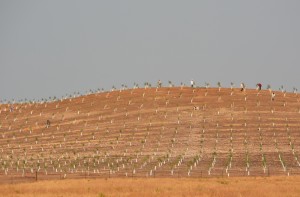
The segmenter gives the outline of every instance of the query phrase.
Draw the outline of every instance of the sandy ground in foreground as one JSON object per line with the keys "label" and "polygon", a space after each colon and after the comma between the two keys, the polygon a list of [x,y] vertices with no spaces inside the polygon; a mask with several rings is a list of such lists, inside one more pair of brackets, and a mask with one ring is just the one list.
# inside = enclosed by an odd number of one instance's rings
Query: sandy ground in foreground
{"label": "sandy ground in foreground", "polygon": [[113,196],[222,196],[226,197],[255,196],[259,197],[260,196],[300,196],[300,176],[293,177],[271,177],[263,178],[259,177],[239,178],[226,178],[192,179],[194,178],[186,179],[153,178],[149,179],[121,179],[117,178],[111,179],[93,179],[67,180],[43,181],[31,183],[11,184],[0,185],[0,196],[12,197],[25,196],[23,197],[36,196],[48,197],[53,196],[61,197],[86,196],[96,197]]}

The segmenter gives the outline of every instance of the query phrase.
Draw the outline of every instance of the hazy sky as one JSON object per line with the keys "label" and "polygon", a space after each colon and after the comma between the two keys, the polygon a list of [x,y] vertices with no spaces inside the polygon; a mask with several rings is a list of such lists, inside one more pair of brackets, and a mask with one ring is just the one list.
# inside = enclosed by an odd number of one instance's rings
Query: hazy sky
{"label": "hazy sky", "polygon": [[232,80],[238,86],[243,81],[248,86],[255,87],[256,82],[261,82],[265,87],[268,83],[276,90],[283,84],[290,92],[293,86],[300,88],[300,0],[294,0],[222,0],[218,1],[158,0],[145,1],[141,0],[129,1],[124,0],[116,1],[112,0],[102,1],[84,0],[80,1],[70,0],[0,0],[0,99],[48,98],[50,96],[60,96],[78,91],[83,93],[87,90],[101,88],[110,89],[114,85],[119,88],[123,83],[131,87],[135,81],[142,85],[146,80],[154,84],[159,78],[166,84],[169,79],[176,84],[182,82],[188,84],[191,79],[195,80],[197,86],[209,82],[215,86],[219,80],[224,86],[229,86]]}

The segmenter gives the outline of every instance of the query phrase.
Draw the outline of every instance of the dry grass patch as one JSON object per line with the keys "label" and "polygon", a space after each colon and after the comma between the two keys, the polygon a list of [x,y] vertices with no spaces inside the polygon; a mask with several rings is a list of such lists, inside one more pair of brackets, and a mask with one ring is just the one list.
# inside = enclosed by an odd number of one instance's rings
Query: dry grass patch
{"label": "dry grass patch", "polygon": [[157,178],[145,179],[121,179],[117,178],[113,179],[97,179],[87,180],[89,179],[73,180],[42,181],[33,183],[11,184],[0,185],[0,196],[13,197],[23,196],[21,197],[37,196],[46,197],[51,196],[64,197],[89,196],[93,197],[116,196],[222,196],[226,197],[255,196],[300,196],[300,179],[299,175],[294,177],[279,177],[257,178],[250,177],[248,178],[227,178],[195,179],[192,178],[188,179],[185,178],[181,179]]}

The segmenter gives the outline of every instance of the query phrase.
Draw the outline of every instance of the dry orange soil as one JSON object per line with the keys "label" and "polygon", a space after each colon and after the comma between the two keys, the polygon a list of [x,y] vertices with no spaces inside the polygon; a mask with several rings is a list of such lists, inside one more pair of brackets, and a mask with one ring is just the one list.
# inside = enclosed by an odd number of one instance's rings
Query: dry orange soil
{"label": "dry orange soil", "polygon": [[[0,183],[13,183],[40,180],[84,178],[107,178],[111,177],[124,178],[131,178],[123,183],[129,184],[132,178],[149,178],[144,184],[149,184],[158,178],[186,177],[230,177],[257,176],[262,177],[279,175],[288,178],[300,174],[300,165],[298,158],[300,147],[300,108],[299,95],[294,93],[275,92],[277,97],[272,102],[270,92],[266,90],[259,91],[250,89],[240,93],[240,89],[221,88],[176,88],[145,88],[99,93],[42,103],[14,103],[12,113],[9,104],[0,104]],[[236,179],[228,179],[231,184],[223,186],[231,187]],[[51,123],[50,128],[45,127],[48,119]],[[177,181],[170,179],[160,179],[168,182]],[[124,179],[113,180],[109,179],[108,183]],[[192,183],[199,179],[190,179]],[[200,179],[201,184],[207,179]],[[74,179],[74,184],[81,184]],[[133,180],[137,182],[144,179]],[[216,185],[222,185],[215,181]]]}

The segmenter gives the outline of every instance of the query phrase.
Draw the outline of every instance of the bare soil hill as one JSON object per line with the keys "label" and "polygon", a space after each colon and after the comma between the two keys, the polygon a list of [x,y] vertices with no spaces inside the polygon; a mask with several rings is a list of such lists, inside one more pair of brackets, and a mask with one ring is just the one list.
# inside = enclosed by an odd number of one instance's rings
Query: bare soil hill
{"label": "bare soil hill", "polygon": [[[99,93],[49,102],[29,103],[1,104],[0,123],[0,181],[5,182],[10,181],[15,182],[42,179],[97,177],[202,177],[239,176],[272,176],[277,175],[290,176],[300,174],[300,164],[298,158],[300,146],[300,108],[299,95],[295,93],[276,92],[275,100],[271,101],[271,93],[267,90],[258,91],[253,89],[248,89],[243,93],[239,89],[221,88],[201,88],[173,87],[171,88],[141,88]],[[51,126],[46,126],[48,119]]]}

